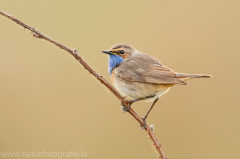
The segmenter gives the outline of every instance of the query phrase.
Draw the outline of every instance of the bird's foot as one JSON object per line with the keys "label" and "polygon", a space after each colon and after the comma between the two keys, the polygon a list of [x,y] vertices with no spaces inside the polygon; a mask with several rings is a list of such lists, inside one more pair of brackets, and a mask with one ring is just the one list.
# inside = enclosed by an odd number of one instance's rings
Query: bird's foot
{"label": "bird's foot", "polygon": [[130,108],[123,106],[125,105],[120,104],[122,105],[121,109],[122,107],[122,112],[124,113],[128,111],[129,109]]}
{"label": "bird's foot", "polygon": [[121,103],[122,107],[123,112],[122,110],[123,114],[124,113],[128,111],[129,111],[130,105],[131,107],[132,102],[128,100],[125,100],[129,103],[127,108],[124,104],[123,106],[123,103]]}
{"label": "bird's foot", "polygon": [[146,116],[145,116],[142,118],[144,122],[144,123],[143,127],[140,123],[140,127],[143,129],[147,128],[146,127]]}

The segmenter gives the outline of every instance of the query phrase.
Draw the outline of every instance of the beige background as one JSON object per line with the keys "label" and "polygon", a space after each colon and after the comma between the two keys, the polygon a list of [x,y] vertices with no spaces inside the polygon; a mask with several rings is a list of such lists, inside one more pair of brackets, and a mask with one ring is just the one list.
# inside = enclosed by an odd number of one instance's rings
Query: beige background
{"label": "beige background", "polygon": [[[141,51],[157,58],[165,65],[178,72],[211,74],[215,77],[211,79],[198,79],[189,81],[189,86],[174,86],[169,93],[161,97],[148,119],[148,123],[155,125],[155,133],[169,159],[211,159],[240,158],[240,116],[239,85],[240,75],[239,71],[240,45],[240,1],[234,0],[220,0],[142,1],[89,1],[85,0],[65,1],[52,0],[48,1],[26,1],[0,0],[0,8],[67,46],[78,49],[79,53],[100,74],[110,81],[107,71],[108,57],[100,51],[108,49],[113,45],[122,42],[130,44]],[[120,159],[137,159],[157,158],[145,132],[139,128],[139,124],[127,113],[121,113],[120,102],[95,79],[72,57],[67,53],[43,40],[33,38],[30,32],[1,16],[0,18],[0,151],[17,151],[21,152],[42,151],[66,152],[72,150],[79,152],[83,151],[87,153],[89,159],[105,159],[109,158]],[[140,114],[144,115],[151,103],[139,102],[132,107]]]}

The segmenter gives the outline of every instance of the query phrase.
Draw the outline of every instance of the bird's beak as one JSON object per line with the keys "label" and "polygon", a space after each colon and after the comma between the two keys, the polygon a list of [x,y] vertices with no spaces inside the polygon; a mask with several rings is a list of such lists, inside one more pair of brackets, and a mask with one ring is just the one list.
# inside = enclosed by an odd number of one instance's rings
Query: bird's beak
{"label": "bird's beak", "polygon": [[103,50],[102,52],[110,55],[114,55],[113,54],[112,52],[107,50]]}

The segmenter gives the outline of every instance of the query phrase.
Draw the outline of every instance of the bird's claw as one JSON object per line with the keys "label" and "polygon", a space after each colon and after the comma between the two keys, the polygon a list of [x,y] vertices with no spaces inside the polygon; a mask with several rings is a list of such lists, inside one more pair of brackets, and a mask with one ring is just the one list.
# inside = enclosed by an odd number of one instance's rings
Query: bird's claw
{"label": "bird's claw", "polygon": [[122,110],[123,114],[124,113],[128,111],[129,111],[129,109],[132,103],[130,103],[130,104],[127,108],[124,104],[123,106],[123,103],[121,103],[122,107],[123,112]]}
{"label": "bird's claw", "polygon": [[143,129],[147,128],[146,127],[146,117],[141,118],[143,119],[144,123],[143,127],[140,123],[140,127]]}
{"label": "bird's claw", "polygon": [[122,108],[121,106],[122,110],[123,114],[124,113],[128,111],[129,111],[129,107],[124,106],[121,102]]}
{"label": "bird's claw", "polygon": [[122,112],[124,113],[128,111],[130,109],[125,107],[126,106],[122,106]]}

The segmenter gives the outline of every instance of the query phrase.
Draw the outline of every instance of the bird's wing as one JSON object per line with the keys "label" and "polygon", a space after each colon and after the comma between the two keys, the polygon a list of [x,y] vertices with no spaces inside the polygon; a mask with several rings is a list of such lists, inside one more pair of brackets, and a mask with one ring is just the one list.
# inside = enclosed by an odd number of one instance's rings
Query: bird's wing
{"label": "bird's wing", "polygon": [[176,78],[175,79],[176,74],[174,71],[162,65],[159,61],[152,57],[142,53],[138,53],[140,54],[134,56],[134,57],[127,60],[123,62],[115,69],[115,73],[118,77],[128,81],[137,82],[149,83],[158,84],[181,84],[186,85],[187,83],[183,81],[181,81]]}

